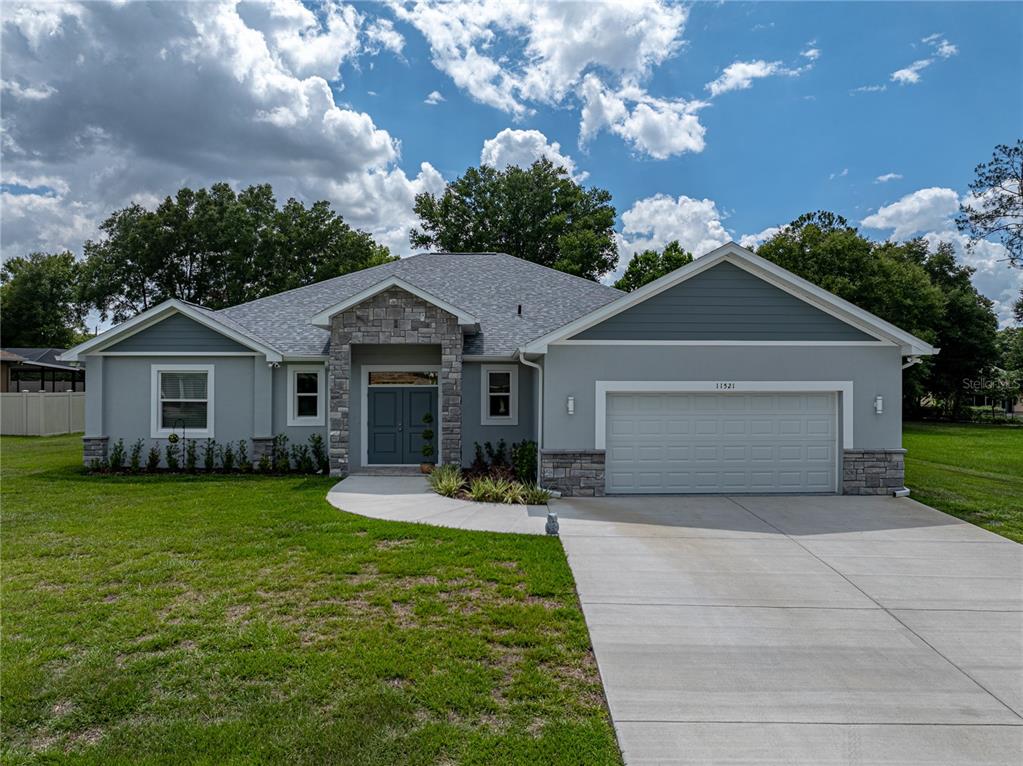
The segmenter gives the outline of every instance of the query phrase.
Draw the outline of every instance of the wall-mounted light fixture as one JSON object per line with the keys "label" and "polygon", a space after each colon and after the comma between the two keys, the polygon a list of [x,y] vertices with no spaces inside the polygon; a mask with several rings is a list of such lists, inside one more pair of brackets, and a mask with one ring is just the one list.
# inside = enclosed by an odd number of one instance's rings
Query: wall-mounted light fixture
{"label": "wall-mounted light fixture", "polygon": [[567,396],[567,411],[569,415],[574,415],[575,407],[575,401],[574,396]]}
{"label": "wall-mounted light fixture", "polygon": [[883,404],[884,406],[883,397],[879,395],[875,397],[874,404],[875,414],[879,415],[883,414]]}

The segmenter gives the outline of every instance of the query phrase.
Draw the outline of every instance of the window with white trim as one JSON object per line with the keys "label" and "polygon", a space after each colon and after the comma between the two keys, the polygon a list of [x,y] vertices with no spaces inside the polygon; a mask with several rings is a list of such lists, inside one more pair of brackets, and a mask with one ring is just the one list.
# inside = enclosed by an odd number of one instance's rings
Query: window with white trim
{"label": "window with white trim", "polygon": [[213,438],[213,365],[152,365],[152,390],[151,437],[162,438],[174,433],[190,438]]}
{"label": "window with white trim", "polygon": [[316,426],[323,425],[325,421],[324,392],[325,370],[324,365],[289,365],[288,372],[288,426]]}
{"label": "window with white trim", "polygon": [[514,365],[488,365],[482,367],[481,374],[482,389],[481,394],[482,405],[481,420],[482,425],[518,425],[518,367]]}

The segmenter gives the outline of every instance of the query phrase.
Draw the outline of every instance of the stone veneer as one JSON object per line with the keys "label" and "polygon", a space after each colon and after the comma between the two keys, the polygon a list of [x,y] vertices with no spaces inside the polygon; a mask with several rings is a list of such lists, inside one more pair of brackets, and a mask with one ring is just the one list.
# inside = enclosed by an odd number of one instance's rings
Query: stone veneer
{"label": "stone veneer", "polygon": [[253,467],[258,467],[261,458],[265,455],[269,459],[272,453],[273,441],[273,437],[253,437],[251,441],[251,449],[249,458]]}
{"label": "stone veneer", "polygon": [[603,496],[605,492],[605,452],[601,450],[542,450],[541,455],[541,485],[546,488],[556,490],[564,496]]}
{"label": "stone veneer", "polygon": [[899,489],[904,488],[904,457],[906,450],[902,449],[846,449],[843,456],[843,470],[842,493],[849,495],[888,495]]}
{"label": "stone veneer", "polygon": [[329,454],[331,475],[341,475],[349,471],[351,461],[350,414],[352,344],[404,344],[415,345],[432,344],[441,346],[440,390],[438,408],[441,429],[440,463],[461,463],[462,399],[461,395],[463,336],[456,316],[400,288],[392,287],[332,317],[330,353],[328,367],[329,415]]}
{"label": "stone veneer", "polygon": [[107,457],[107,453],[109,437],[104,436],[94,437],[87,436],[83,438],[83,463],[87,468],[95,461],[104,461]]}

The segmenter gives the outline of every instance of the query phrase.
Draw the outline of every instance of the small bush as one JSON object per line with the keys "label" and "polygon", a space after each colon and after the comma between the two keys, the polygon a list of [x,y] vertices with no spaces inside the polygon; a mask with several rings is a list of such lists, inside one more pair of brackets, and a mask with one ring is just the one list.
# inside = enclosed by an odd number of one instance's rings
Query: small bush
{"label": "small bush", "polygon": [[180,450],[179,445],[175,442],[171,442],[166,445],[165,452],[165,458],[166,466],[169,471],[176,471],[180,468],[179,460]]}
{"label": "small bush", "polygon": [[121,470],[124,466],[126,452],[123,439],[118,439],[111,449],[108,461],[109,470],[117,471]]}
{"label": "small bush", "polygon": [[129,467],[132,472],[138,472],[141,467],[142,452],[144,447],[144,443],[142,439],[138,439],[133,444],[130,452],[129,463]]}
{"label": "small bush", "polygon": [[537,443],[534,441],[524,440],[512,445],[511,452],[511,458],[516,477],[520,482],[531,483],[536,481]]}
{"label": "small bush", "polygon": [[296,444],[291,447],[291,462],[297,472],[310,474],[315,472],[315,466],[308,446]]}
{"label": "small bush", "polygon": [[483,448],[479,442],[474,442],[474,458],[469,470],[471,474],[477,475],[486,474],[488,467]]}
{"label": "small bush", "polygon": [[220,450],[220,459],[223,470],[228,473],[235,471],[236,461],[236,454],[231,442],[226,442]]}
{"label": "small bush", "polygon": [[185,443],[185,470],[190,473],[195,473],[197,466],[197,445],[196,441],[192,439],[188,439]]}
{"label": "small bush", "polygon": [[329,473],[329,459],[325,446],[323,437],[319,434],[314,433],[309,438],[311,457],[318,471],[324,474]]}
{"label": "small bush", "polygon": [[504,439],[500,439],[495,447],[491,442],[487,441],[484,445],[489,465],[494,468],[508,467],[507,444]]}
{"label": "small bush", "polygon": [[523,504],[525,501],[523,491],[524,487],[521,483],[513,481],[509,483],[508,481],[499,501],[506,504]]}
{"label": "small bush", "polygon": [[237,458],[239,466],[239,470],[243,472],[249,472],[252,468],[252,464],[249,458],[247,447],[247,442],[244,440],[240,440],[238,444],[238,449]]}
{"label": "small bush", "polygon": [[290,468],[290,464],[288,452],[288,436],[281,434],[273,436],[271,447],[271,453],[270,460],[272,471],[276,473],[284,473],[288,472]]}
{"label": "small bush", "polygon": [[258,470],[260,473],[267,474],[271,472],[272,468],[272,464],[270,459],[267,454],[263,454],[260,458],[258,462]]}
{"label": "small bush", "polygon": [[447,497],[456,497],[465,485],[465,480],[462,474],[460,467],[454,464],[438,465],[429,476],[429,482],[432,489],[438,494]]}
{"label": "small bush", "polygon": [[475,478],[470,482],[468,492],[471,499],[480,502],[491,502],[495,503],[516,502],[512,500],[505,500],[508,496],[515,497],[514,482],[507,479],[486,476]]}
{"label": "small bush", "polygon": [[548,503],[551,496],[549,492],[535,484],[524,484],[522,492],[523,502],[532,505],[542,505]]}
{"label": "small bush", "polygon": [[159,468],[161,457],[159,449],[157,446],[153,445],[148,452],[146,464],[147,471],[154,472],[158,470]]}
{"label": "small bush", "polygon": [[216,441],[213,439],[207,439],[203,446],[203,467],[206,472],[213,472],[216,467]]}

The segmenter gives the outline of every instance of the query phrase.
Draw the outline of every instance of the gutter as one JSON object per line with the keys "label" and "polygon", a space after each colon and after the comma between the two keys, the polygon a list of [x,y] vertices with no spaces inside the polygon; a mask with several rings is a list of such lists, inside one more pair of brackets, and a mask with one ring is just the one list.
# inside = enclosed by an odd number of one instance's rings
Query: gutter
{"label": "gutter", "polygon": [[902,365],[903,370],[907,369],[923,361],[920,356],[909,356],[907,362]]}
{"label": "gutter", "polygon": [[543,367],[537,363],[527,360],[521,347],[518,353],[520,362],[524,365],[534,368],[538,371],[537,421],[537,467],[536,465],[537,486],[541,486],[541,475],[543,435],[543,401],[544,397],[543,374]]}

